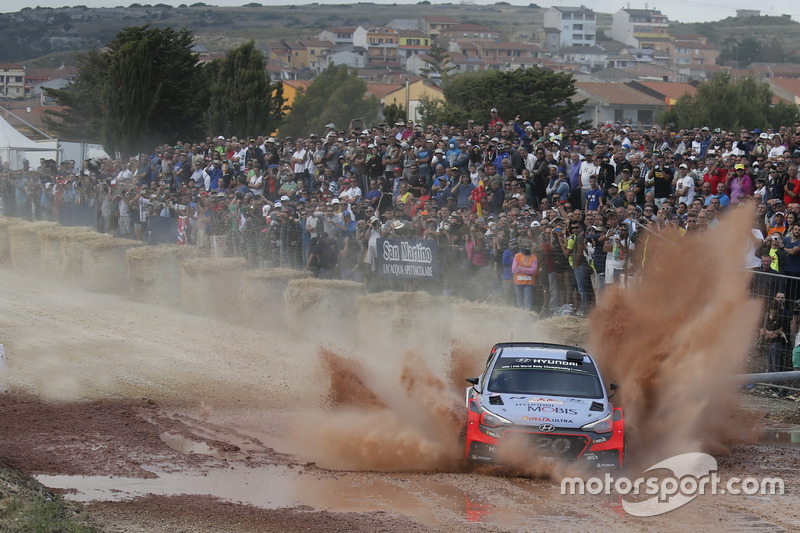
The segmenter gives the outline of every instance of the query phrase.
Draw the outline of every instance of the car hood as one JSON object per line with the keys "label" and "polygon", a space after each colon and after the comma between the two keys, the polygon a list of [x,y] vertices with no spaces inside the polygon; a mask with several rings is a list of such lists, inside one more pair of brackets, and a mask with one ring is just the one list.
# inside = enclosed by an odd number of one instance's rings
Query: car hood
{"label": "car hood", "polygon": [[591,399],[536,395],[486,393],[481,396],[480,403],[482,407],[518,425],[537,426],[543,424],[551,424],[556,427],[571,428],[579,428],[586,424],[603,418],[611,413],[611,406],[605,398]]}

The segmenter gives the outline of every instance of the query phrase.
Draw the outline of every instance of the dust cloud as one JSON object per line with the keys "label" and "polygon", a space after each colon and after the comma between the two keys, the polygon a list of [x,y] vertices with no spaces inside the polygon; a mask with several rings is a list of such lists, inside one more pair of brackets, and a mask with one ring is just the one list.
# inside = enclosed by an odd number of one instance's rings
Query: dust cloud
{"label": "dust cloud", "polygon": [[[608,288],[590,317],[589,349],[597,358],[606,380],[621,385],[613,403],[624,408],[629,449],[635,462],[642,465],[687,451],[724,452],[729,445],[756,437],[751,418],[740,411],[737,384],[728,378],[743,371],[759,315],[759,304],[746,294],[750,273],[742,269],[752,214],[742,208],[705,233],[651,235],[646,246],[646,268],[628,288]],[[573,342],[572,338],[551,339],[556,330],[570,331],[564,324],[531,321],[525,326],[503,327],[511,315],[492,316],[488,311],[475,321],[462,321],[474,312],[469,303],[461,312],[454,310],[449,349],[418,352],[420,338],[414,338],[414,349],[404,349],[412,344],[397,332],[364,339],[371,348],[366,356],[357,350],[346,354],[320,349],[331,387],[326,405],[304,417],[293,429],[303,453],[322,466],[336,469],[377,470],[453,471],[465,468],[460,434],[465,423],[464,378],[480,373],[492,343],[508,340],[512,329],[517,339]],[[563,468],[537,461],[512,447],[505,451],[511,468],[481,470],[494,474],[552,478],[564,474]],[[416,320],[428,320],[423,312]]]}
{"label": "dust cloud", "polygon": [[745,441],[753,437],[753,421],[739,410],[739,394],[732,376],[743,372],[747,356],[752,345],[760,311],[759,303],[748,296],[747,289],[751,274],[742,268],[752,219],[752,210],[744,208],[729,214],[720,225],[700,233],[651,235],[647,242],[645,267],[640,277],[626,289],[608,289],[591,315],[590,347],[598,360],[606,380],[621,385],[613,403],[623,406],[629,447],[633,458],[643,466],[679,453],[694,451],[721,453],[732,443]]}

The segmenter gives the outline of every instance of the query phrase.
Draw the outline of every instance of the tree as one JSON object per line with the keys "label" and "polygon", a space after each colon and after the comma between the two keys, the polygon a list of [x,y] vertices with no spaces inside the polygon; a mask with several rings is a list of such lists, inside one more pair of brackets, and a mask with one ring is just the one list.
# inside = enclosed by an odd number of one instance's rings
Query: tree
{"label": "tree", "polygon": [[[560,116],[568,126],[576,126],[585,100],[573,100],[576,92],[573,75],[561,72],[557,73],[535,67],[504,72],[496,71],[470,72],[446,77],[442,87],[446,103],[429,109],[437,114],[437,122],[446,121],[451,124],[459,124],[465,127],[467,118],[480,123],[487,122],[490,107],[497,107],[501,116],[507,119],[520,115],[524,120],[548,122]],[[433,122],[432,116],[423,114],[423,121]]]}
{"label": "tree", "polygon": [[91,51],[81,61],[77,81],[65,89],[47,91],[59,105],[71,106],[70,111],[50,114],[49,122],[57,135],[80,134],[80,140],[97,140],[98,135],[107,152],[124,156],[151,151],[156,144],[201,136],[203,132],[203,114],[208,106],[208,82],[204,67],[198,64],[197,57],[191,50],[193,39],[190,30],[157,29],[145,26],[122,29],[103,52]]}
{"label": "tree", "polygon": [[405,109],[402,104],[397,104],[393,103],[384,106],[383,113],[384,119],[389,125],[394,124],[400,121],[405,121],[407,118],[407,114]]}
{"label": "tree", "polygon": [[767,83],[751,76],[734,80],[727,71],[717,72],[714,77],[698,86],[694,96],[683,95],[672,108],[658,117],[661,123],[674,123],[677,128],[689,128],[713,125],[728,129],[748,128],[749,129],[781,125],[773,121],[781,120],[784,125],[793,122],[797,116],[797,106],[772,106],[773,94]]}
{"label": "tree", "polygon": [[300,91],[293,103],[280,132],[285,135],[300,136],[322,129],[323,125],[330,122],[337,124],[348,124],[354,118],[362,118],[368,125],[376,120],[379,110],[379,102],[373,95],[365,99],[366,83],[358,77],[356,71],[344,65],[331,65],[318,76],[305,91]]}
{"label": "tree", "polygon": [[450,59],[448,50],[435,43],[426,55],[431,59],[427,62],[427,67],[420,68],[420,75],[425,78],[430,79],[443,78],[456,67],[448,65]]}
{"label": "tree", "polygon": [[227,137],[234,135],[246,136],[268,134],[276,130],[284,116],[284,107],[285,101],[282,96],[282,83],[270,84],[267,76],[263,59],[251,41],[227,53],[225,59],[215,65],[209,92],[210,105],[206,113],[206,128],[209,135],[223,135]]}

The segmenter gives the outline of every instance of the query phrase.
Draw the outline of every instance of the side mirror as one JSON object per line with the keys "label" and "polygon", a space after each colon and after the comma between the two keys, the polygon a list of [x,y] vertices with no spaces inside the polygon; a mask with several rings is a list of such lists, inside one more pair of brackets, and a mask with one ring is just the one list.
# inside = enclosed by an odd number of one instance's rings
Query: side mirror
{"label": "side mirror", "polygon": [[609,399],[614,396],[615,393],[618,388],[618,385],[615,383],[610,383],[609,386],[610,391],[611,391],[608,397]]}
{"label": "side mirror", "polygon": [[479,378],[477,377],[472,377],[470,378],[465,378],[467,379],[465,380],[473,385],[477,385],[479,381]]}

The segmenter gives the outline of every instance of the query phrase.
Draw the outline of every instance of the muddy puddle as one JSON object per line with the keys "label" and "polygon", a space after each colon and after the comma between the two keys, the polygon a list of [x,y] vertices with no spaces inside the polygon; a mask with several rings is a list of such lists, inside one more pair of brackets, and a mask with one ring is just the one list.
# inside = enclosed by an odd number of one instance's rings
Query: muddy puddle
{"label": "muddy puddle", "polygon": [[[592,524],[592,517],[563,509],[557,503],[558,486],[522,480],[513,481],[487,478],[482,476],[443,474],[441,480],[432,480],[430,474],[401,474],[389,476],[377,473],[313,471],[282,465],[273,465],[256,468],[236,467],[213,470],[203,474],[173,473],[157,473],[158,477],[149,479],[106,476],[84,476],[40,475],[35,477],[48,488],[64,490],[66,499],[86,503],[129,500],[145,496],[210,495],[225,501],[268,509],[305,506],[337,512],[360,512],[381,511],[407,515],[431,526],[461,522],[490,524],[521,531],[529,530],[536,525],[550,524],[562,529],[568,524]],[[489,481],[496,488],[483,492],[465,490],[456,486],[462,482]],[[178,439],[171,442],[178,447],[188,445]]]}
{"label": "muddy puddle", "polygon": [[767,428],[764,431],[759,440],[763,444],[773,445],[779,447],[800,448],[800,428],[794,428],[790,429],[784,428]]}

